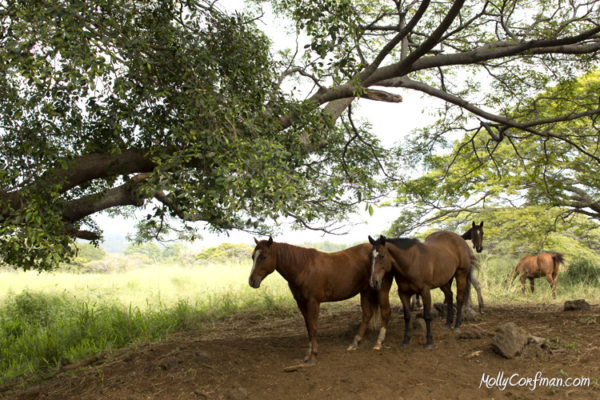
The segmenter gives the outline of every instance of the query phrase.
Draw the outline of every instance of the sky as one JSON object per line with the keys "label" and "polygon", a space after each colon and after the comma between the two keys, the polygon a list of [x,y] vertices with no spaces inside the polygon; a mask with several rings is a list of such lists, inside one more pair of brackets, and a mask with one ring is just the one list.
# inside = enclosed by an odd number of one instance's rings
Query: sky
{"label": "sky", "polygon": [[[399,103],[380,102],[363,99],[353,103],[353,111],[356,117],[367,120],[372,126],[372,130],[380,139],[385,146],[392,146],[407,135],[415,128],[426,124],[431,119],[426,110],[431,108],[431,103],[413,92],[399,89],[385,89],[403,97],[403,102]],[[281,228],[274,240],[297,244],[325,241],[349,244],[367,240],[367,235],[375,236],[387,230],[392,222],[399,214],[399,209],[394,207],[383,207],[375,206],[371,216],[365,209],[364,205],[359,207],[342,231],[347,233],[334,235],[312,230],[292,230],[288,227]],[[274,18],[267,10],[259,26],[273,41],[273,48],[277,50],[296,47],[296,37],[289,31],[289,25],[280,19]],[[103,231],[106,237],[122,236],[124,241],[126,235],[133,233],[135,221],[131,219],[114,218],[102,213],[93,217]],[[225,242],[253,244],[253,236],[247,232],[233,231],[218,235],[205,230],[201,233],[203,240],[193,244],[203,247],[213,246]],[[240,0],[221,0],[220,5],[228,9],[239,9],[244,3]]]}

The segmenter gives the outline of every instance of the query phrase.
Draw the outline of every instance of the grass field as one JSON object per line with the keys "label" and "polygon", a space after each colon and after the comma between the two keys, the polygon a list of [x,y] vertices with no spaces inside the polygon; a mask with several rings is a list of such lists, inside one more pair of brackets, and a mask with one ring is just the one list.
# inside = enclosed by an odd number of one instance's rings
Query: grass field
{"label": "grass field", "polygon": [[[188,267],[173,265],[159,265],[117,273],[95,274],[77,274],[61,272],[46,273],[14,271],[0,271],[0,385],[17,377],[35,376],[104,351],[122,347],[135,343],[161,340],[171,333],[182,329],[200,328],[206,323],[248,312],[270,315],[299,315],[286,282],[276,272],[265,279],[260,289],[256,290],[249,287],[247,280],[251,267],[249,263],[234,265],[211,265]],[[479,276],[485,303],[561,303],[567,300],[583,298],[592,303],[600,303],[600,286],[596,281],[574,280],[563,273],[559,278],[557,299],[553,299],[547,283],[544,279],[536,280],[536,294],[522,296],[518,280],[507,286],[504,281],[517,260],[484,258]],[[323,305],[322,311],[339,307],[355,307],[359,314],[359,302],[357,297],[344,302]],[[444,301],[440,290],[434,290],[432,299],[437,302]],[[391,297],[393,305],[400,305],[394,285]]]}

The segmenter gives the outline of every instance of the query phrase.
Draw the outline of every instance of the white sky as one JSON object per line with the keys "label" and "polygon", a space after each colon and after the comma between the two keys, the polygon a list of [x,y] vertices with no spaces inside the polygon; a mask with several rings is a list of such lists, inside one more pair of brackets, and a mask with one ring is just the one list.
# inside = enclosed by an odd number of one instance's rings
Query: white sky
{"label": "white sky", "polygon": [[[355,116],[368,120],[373,127],[372,131],[379,137],[385,146],[390,146],[395,144],[415,128],[426,124],[432,118],[427,115],[426,108],[431,106],[431,100],[427,101],[413,92],[405,90],[387,90],[402,95],[403,103],[389,103],[373,101],[363,99],[354,103]],[[358,212],[349,220],[349,225],[345,230],[349,233],[342,235],[332,235],[310,230],[300,231],[283,228],[281,234],[274,237],[275,240],[297,244],[308,242],[329,241],[339,243],[352,243],[368,239],[367,235],[377,235],[388,228],[393,220],[398,217],[399,209],[392,207],[374,207],[374,212],[371,217],[363,205],[358,207]],[[264,23],[259,23],[259,27],[273,39],[275,49],[290,48],[294,49],[296,45],[294,35],[285,35],[290,27],[283,20],[273,18],[267,13],[263,19]],[[135,223],[132,219],[127,220],[109,217],[100,213],[93,218],[104,231],[106,236],[111,236],[117,234],[126,235],[133,232]],[[232,231],[227,235],[218,235],[202,231],[203,240],[200,246],[213,246],[224,242],[243,243],[254,244],[252,235],[238,231]],[[220,4],[229,9],[239,8],[244,3],[240,0],[222,0]]]}

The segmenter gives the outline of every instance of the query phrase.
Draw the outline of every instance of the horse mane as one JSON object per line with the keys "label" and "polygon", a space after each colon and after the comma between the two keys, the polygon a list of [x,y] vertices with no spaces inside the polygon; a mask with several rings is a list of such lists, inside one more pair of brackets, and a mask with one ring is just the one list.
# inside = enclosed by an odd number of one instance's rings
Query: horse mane
{"label": "horse mane", "polygon": [[471,228],[461,235],[461,237],[465,240],[472,240],[472,233],[473,229],[471,226]]}
{"label": "horse mane", "polygon": [[316,249],[302,247],[280,242],[274,242],[271,246],[275,254],[278,263],[284,265],[292,265],[301,266],[306,264],[313,259],[317,251]]}
{"label": "horse mane", "polygon": [[414,238],[391,238],[393,239],[386,238],[385,241],[391,243],[395,246],[401,249],[407,249],[421,242],[418,239]]}

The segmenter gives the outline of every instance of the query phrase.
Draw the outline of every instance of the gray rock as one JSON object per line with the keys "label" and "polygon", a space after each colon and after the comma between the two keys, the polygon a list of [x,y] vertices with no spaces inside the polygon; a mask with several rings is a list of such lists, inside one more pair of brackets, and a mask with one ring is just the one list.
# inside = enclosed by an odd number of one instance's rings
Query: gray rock
{"label": "gray rock", "polygon": [[564,311],[565,311],[588,310],[592,306],[583,299],[577,299],[579,300],[566,301],[564,304]]}
{"label": "gray rock", "polygon": [[527,345],[529,336],[526,331],[511,322],[508,322],[497,329],[495,334],[492,339],[492,348],[498,353],[506,358],[510,359],[520,354],[526,345]]}

